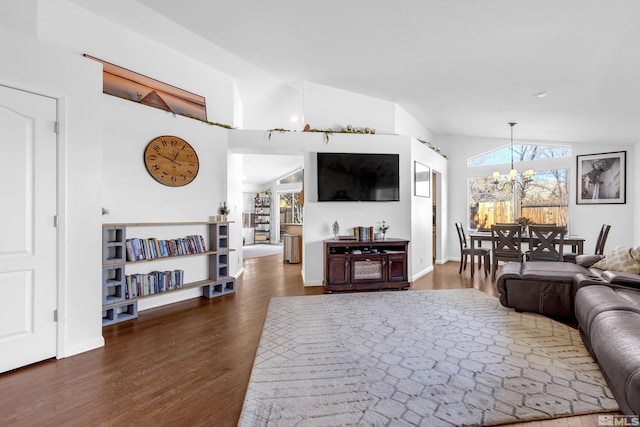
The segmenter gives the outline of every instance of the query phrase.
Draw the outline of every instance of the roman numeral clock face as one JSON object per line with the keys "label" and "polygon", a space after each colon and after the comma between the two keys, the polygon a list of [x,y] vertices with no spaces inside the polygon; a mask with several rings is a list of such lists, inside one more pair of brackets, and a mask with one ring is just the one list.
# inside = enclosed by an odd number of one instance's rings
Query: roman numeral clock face
{"label": "roman numeral clock face", "polygon": [[192,146],[181,138],[174,136],[161,136],[152,140],[146,147],[144,153],[144,163],[150,175],[157,181],[162,184],[173,187],[183,186],[188,184],[194,180],[197,175],[199,168],[199,161],[196,153]]}

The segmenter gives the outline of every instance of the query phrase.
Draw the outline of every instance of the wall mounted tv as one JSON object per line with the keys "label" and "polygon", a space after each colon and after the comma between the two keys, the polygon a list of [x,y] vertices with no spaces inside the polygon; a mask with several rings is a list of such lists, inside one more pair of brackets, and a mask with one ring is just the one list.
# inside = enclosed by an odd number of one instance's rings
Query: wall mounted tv
{"label": "wall mounted tv", "polygon": [[318,152],[317,157],[318,202],[335,201],[399,201],[399,154],[367,154],[345,153],[334,153]]}

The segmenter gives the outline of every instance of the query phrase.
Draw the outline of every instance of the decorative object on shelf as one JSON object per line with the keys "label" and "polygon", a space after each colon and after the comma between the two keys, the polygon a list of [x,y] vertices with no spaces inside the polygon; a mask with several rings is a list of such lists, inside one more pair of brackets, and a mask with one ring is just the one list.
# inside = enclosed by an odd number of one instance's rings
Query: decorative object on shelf
{"label": "decorative object on shelf", "polygon": [[348,124],[338,132],[343,133],[348,133],[369,134],[375,134],[376,130],[372,128],[367,127],[361,128],[356,128],[351,125],[352,124]]}
{"label": "decorative object on shelf", "polygon": [[382,234],[382,239],[385,240],[386,238],[386,232],[389,228],[389,225],[383,220],[381,225],[380,225],[378,229]]}
{"label": "decorative object on shelf", "polygon": [[335,238],[337,239],[339,235],[340,231],[340,227],[338,222],[337,220],[333,223],[332,227],[332,231]]}
{"label": "decorative object on shelf", "polygon": [[435,151],[442,156],[446,158],[446,154],[445,156],[441,151],[441,147],[437,146],[426,140],[421,138],[416,138],[417,140],[431,149]]}
{"label": "decorative object on shelf", "polygon": [[218,210],[220,216],[222,221],[226,221],[227,220],[227,216],[230,212],[230,210],[227,205],[226,201],[222,202]]}
{"label": "decorative object on shelf", "polygon": [[259,193],[256,196],[254,206],[254,227],[253,231],[254,235],[254,243],[270,243],[271,238],[270,219],[271,221],[270,198],[268,197],[261,197]]}
{"label": "decorative object on shelf", "polygon": [[144,163],[147,170],[152,177],[158,182],[164,185],[175,187],[187,185],[195,179],[198,173],[199,167],[199,161],[196,152],[190,144],[181,138],[175,136],[165,135],[153,139],[146,147],[144,151]]}
{"label": "decorative object on shelf", "polygon": [[415,160],[414,165],[414,192],[416,196],[425,197],[427,198],[430,197],[431,183],[431,173],[429,167]]}
{"label": "decorative object on shelf", "polygon": [[[303,132],[310,132],[325,133],[325,143],[329,143],[329,135],[336,133],[345,133],[368,134],[376,134],[376,129],[367,127],[360,128],[356,128],[349,124],[339,130],[325,129],[313,129],[308,123],[304,127]],[[268,139],[270,140],[273,133],[275,131],[282,133],[287,132],[293,132],[288,129],[278,128],[268,129]]]}
{"label": "decorative object on shelf", "polygon": [[270,186],[269,188],[267,188],[264,192],[264,193],[266,196],[270,196],[272,195],[272,191]]}
{"label": "decorative object on shelf", "polygon": [[626,204],[626,151],[620,151],[618,152],[612,152],[577,156],[577,169],[576,190],[577,204]]}

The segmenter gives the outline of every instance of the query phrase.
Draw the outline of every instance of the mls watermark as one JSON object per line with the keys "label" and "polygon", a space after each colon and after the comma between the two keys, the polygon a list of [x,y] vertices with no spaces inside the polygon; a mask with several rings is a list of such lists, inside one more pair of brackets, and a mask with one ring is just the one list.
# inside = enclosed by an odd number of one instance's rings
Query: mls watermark
{"label": "mls watermark", "polygon": [[640,426],[640,416],[636,415],[598,415],[598,426]]}

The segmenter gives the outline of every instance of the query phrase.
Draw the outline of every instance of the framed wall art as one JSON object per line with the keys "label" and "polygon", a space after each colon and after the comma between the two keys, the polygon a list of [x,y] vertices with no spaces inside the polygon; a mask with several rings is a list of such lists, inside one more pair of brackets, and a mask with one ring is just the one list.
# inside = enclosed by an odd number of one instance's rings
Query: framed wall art
{"label": "framed wall art", "polygon": [[576,191],[577,199],[577,204],[626,204],[626,151],[603,153],[577,156],[577,177],[576,181],[577,187]]}
{"label": "framed wall art", "polygon": [[429,167],[417,161],[414,162],[415,184],[415,195],[422,197],[430,197],[431,183],[431,173]]}
{"label": "framed wall art", "polygon": [[140,103],[155,108],[161,109],[172,113],[195,118],[202,121],[207,121],[206,110],[206,102],[204,97],[187,91],[113,64],[86,54],[84,56],[103,64],[103,93]]}

